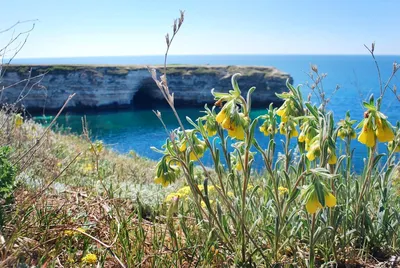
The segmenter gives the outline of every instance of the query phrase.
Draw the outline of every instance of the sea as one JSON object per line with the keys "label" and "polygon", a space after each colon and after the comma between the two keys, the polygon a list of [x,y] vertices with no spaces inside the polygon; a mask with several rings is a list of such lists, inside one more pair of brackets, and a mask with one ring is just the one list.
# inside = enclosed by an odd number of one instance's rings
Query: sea
{"label": "sea", "polygon": [[[312,92],[309,87],[312,83],[309,75],[312,65],[317,66],[319,73],[326,74],[323,84],[323,88],[330,100],[327,109],[332,111],[336,122],[344,118],[347,111],[350,111],[351,117],[356,120],[362,120],[364,109],[361,102],[368,100],[372,93],[376,99],[379,95],[379,78],[376,65],[371,55],[186,55],[182,56],[172,55],[168,57],[168,64],[221,65],[264,66],[273,66],[284,72],[289,73],[294,79],[294,86],[300,85],[305,98]],[[92,139],[101,140],[112,149],[122,153],[127,153],[132,150],[141,156],[156,160],[160,158],[160,154],[152,150],[152,146],[159,148],[165,143],[167,135],[161,123],[151,110],[131,110],[110,111],[94,113],[89,111],[85,113],[65,113],[59,118],[58,125],[75,133],[82,133],[81,117],[86,116]],[[130,65],[137,64],[149,66],[163,64],[164,56],[119,56],[114,57],[45,58],[29,59],[14,59],[13,64],[91,64]],[[400,72],[391,81],[383,99],[382,111],[394,126],[400,119],[400,102],[391,90],[394,85],[400,86]],[[383,84],[385,84],[392,73],[394,62],[400,62],[400,55],[378,55],[376,58],[379,68]],[[356,140],[353,140],[351,145],[354,150],[353,170],[359,171],[363,169],[367,151],[365,147]],[[161,108],[160,111],[169,130],[179,127],[170,109]],[[194,120],[202,114],[199,108],[187,108],[177,110],[183,120],[187,115]],[[268,138],[257,132],[256,137],[265,148],[268,143]],[[267,107],[263,109],[252,110],[251,118],[265,113]],[[261,157],[256,155],[255,166],[258,170],[263,168]],[[277,136],[277,151],[282,152],[282,136]],[[211,167],[212,163],[210,155],[205,155],[203,162]],[[338,141],[338,151],[344,151],[344,142]],[[378,151],[384,154],[387,150],[385,145],[381,144]],[[318,104],[318,99],[313,95],[311,100],[314,104]],[[295,144],[294,138],[290,143]]]}

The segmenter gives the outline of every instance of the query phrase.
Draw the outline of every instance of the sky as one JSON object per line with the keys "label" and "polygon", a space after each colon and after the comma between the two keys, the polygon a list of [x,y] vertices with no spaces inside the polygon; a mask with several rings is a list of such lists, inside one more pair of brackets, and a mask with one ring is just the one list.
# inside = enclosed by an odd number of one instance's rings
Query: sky
{"label": "sky", "polygon": [[[144,55],[162,55],[165,50],[164,36],[167,32],[171,32],[173,20],[179,16],[179,10],[185,10],[185,21],[170,50],[170,55],[243,54],[367,54],[364,44],[370,44],[376,41],[376,54],[400,55],[400,41],[399,28],[400,0],[257,0],[125,0],[12,0],[2,0],[0,22],[0,30],[7,28],[18,21],[35,20],[35,27],[17,58],[78,57]],[[0,33],[0,45],[4,46],[11,36],[12,32]],[[20,24],[14,29],[16,33],[30,29],[32,22]]]}

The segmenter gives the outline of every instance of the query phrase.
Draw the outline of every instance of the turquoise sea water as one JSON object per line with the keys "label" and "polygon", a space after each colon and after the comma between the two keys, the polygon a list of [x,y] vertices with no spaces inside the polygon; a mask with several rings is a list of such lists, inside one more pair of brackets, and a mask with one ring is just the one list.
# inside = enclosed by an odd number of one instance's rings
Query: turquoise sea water
{"label": "turquoise sea water", "polygon": [[[378,77],[374,62],[370,56],[336,56],[292,55],[279,56],[263,55],[223,55],[219,56],[170,56],[169,64],[249,65],[268,66],[274,66],[292,75],[295,85],[303,83],[302,90],[306,96],[311,92],[305,85],[310,80],[307,75],[311,64],[317,64],[320,73],[327,73],[328,77],[324,81],[324,88],[329,96],[336,86],[340,86],[339,90],[332,98],[327,108],[333,110],[336,121],[343,118],[347,110],[350,110],[352,118],[361,120],[363,115],[363,108],[361,104],[370,94],[378,95],[379,91]],[[150,146],[160,147],[165,141],[166,134],[161,124],[152,111],[140,110],[126,110],[117,112],[87,113],[86,116],[93,138],[102,140],[116,150],[122,152],[135,151],[140,155],[154,159],[158,159],[159,155],[151,150]],[[161,64],[163,58],[159,56],[145,56],[141,57],[108,57],[86,58],[44,59],[15,60],[14,63],[51,64]],[[400,118],[400,103],[389,90],[383,102],[382,112],[388,116],[391,123],[395,124]],[[400,56],[376,56],[381,69],[382,78],[386,80],[391,74],[394,61],[400,62]],[[66,113],[61,117],[59,123],[77,132],[81,131],[81,118],[83,114]],[[352,145],[355,150],[355,167],[359,170],[363,165],[363,159],[366,155],[366,149],[355,140]],[[161,110],[168,127],[172,129],[178,126],[170,110]],[[188,116],[194,119],[200,115],[199,109],[182,109],[178,111],[182,117]],[[391,85],[395,84],[400,85],[399,73],[392,81]],[[257,137],[266,145],[268,140],[258,133]],[[253,117],[263,113],[264,109],[253,111]],[[261,162],[256,159],[257,165],[261,167]],[[205,162],[210,164],[210,159],[205,158]],[[380,151],[386,150],[381,146]],[[277,148],[281,147],[280,141]]]}

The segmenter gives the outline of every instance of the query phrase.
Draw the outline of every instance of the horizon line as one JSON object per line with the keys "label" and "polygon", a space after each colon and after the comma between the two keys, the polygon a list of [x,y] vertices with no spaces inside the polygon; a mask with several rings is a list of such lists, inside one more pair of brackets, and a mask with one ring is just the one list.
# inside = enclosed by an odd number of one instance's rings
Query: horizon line
{"label": "horizon line", "polygon": [[[171,54],[167,56],[176,56],[180,57],[191,56],[372,56],[368,53],[362,54],[294,54],[288,53],[290,54]],[[144,55],[111,55],[89,56],[76,56],[46,57],[27,57],[15,58],[12,60],[40,59],[60,59],[83,58],[95,58],[118,57],[164,57],[164,54],[146,54]],[[373,54],[376,56],[390,56],[399,57],[400,54]]]}

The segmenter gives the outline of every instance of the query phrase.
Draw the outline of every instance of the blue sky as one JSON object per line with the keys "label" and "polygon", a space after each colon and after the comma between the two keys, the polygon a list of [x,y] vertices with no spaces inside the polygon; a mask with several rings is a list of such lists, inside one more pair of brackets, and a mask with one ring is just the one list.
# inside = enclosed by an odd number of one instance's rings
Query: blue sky
{"label": "blue sky", "polygon": [[[160,55],[165,51],[164,34],[171,30],[173,19],[177,17],[180,9],[185,10],[185,22],[171,49],[170,54],[342,54],[367,54],[363,45],[375,41],[377,54],[400,55],[400,43],[399,26],[400,0],[291,0],[272,1],[268,0],[250,0],[246,1],[232,0],[154,0],[150,1],[140,0],[65,0],[14,0],[2,2],[2,16],[0,16],[0,29],[4,29],[19,20],[38,19],[36,26],[23,50],[19,54],[18,58],[43,57],[121,56],[126,55]],[[7,41],[8,35],[3,33],[0,37],[1,44]],[[29,28],[29,23],[16,28],[20,31]]]}

